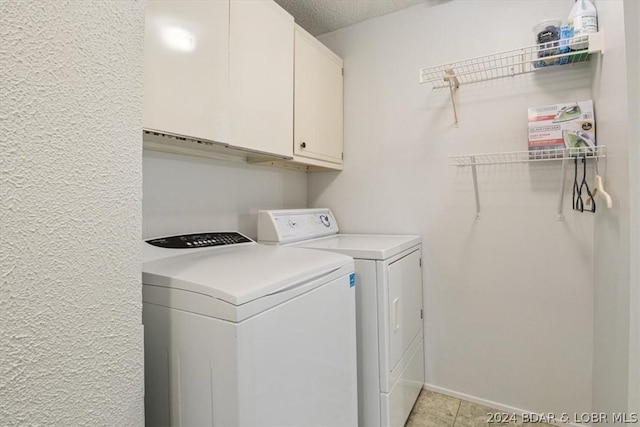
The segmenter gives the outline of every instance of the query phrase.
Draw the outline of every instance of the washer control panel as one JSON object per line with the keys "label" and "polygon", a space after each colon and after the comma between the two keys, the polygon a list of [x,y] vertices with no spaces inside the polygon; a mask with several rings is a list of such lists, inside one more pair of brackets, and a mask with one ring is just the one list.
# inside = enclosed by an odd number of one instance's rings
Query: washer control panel
{"label": "washer control panel", "polygon": [[200,248],[205,247],[230,245],[244,243],[252,242],[252,240],[237,232],[208,232],[204,233],[200,233],[163,237],[145,241],[151,245],[163,248],[178,249]]}
{"label": "washer control panel", "polygon": [[337,223],[332,213],[329,209],[310,209],[267,211],[259,211],[258,216],[258,241],[261,243],[281,244],[321,237],[338,233],[339,231]]}

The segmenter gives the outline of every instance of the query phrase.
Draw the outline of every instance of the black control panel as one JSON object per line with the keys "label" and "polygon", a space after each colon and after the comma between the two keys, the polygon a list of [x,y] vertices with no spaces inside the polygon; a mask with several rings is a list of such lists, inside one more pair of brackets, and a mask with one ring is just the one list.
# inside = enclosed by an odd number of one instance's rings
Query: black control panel
{"label": "black control panel", "polygon": [[180,249],[199,248],[206,247],[230,245],[242,243],[252,242],[252,240],[237,232],[209,232],[193,234],[180,235],[158,238],[145,241],[151,245],[163,248]]}

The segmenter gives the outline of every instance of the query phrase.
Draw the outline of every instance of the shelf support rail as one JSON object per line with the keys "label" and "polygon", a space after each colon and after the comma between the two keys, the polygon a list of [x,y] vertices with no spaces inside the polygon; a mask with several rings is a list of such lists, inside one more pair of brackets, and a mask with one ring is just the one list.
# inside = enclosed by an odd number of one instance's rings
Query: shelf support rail
{"label": "shelf support rail", "polygon": [[455,123],[455,127],[458,127],[458,118],[455,100],[455,89],[459,89],[460,83],[453,70],[454,69],[446,69],[445,72],[444,81],[448,82],[449,86],[451,99],[453,108]]}
{"label": "shelf support rail", "polygon": [[476,208],[476,219],[481,219],[481,212],[479,196],[478,183],[476,167],[476,161],[475,156],[470,156],[471,165],[473,181],[475,198]]}
{"label": "shelf support rail", "polygon": [[563,208],[563,203],[566,184],[567,157],[566,156],[562,158],[561,182],[560,194],[559,195],[557,214],[557,221],[564,221]]}

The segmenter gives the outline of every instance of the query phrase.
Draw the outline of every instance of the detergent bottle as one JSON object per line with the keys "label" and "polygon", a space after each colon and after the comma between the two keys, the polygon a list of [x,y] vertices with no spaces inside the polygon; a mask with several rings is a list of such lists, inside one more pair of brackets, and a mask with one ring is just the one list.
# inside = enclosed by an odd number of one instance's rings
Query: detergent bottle
{"label": "detergent bottle", "polygon": [[[597,11],[591,0],[576,0],[571,10],[568,18],[569,30],[573,35],[573,37],[584,36],[597,31]],[[580,50],[588,48],[588,43],[584,42],[578,42],[576,43],[571,43],[569,47],[573,50]]]}

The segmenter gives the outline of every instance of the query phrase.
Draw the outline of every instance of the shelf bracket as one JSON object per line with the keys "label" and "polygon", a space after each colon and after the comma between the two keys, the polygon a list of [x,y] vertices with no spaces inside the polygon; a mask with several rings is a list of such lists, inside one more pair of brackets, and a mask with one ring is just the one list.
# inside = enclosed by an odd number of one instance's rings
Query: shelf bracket
{"label": "shelf bracket", "polygon": [[479,195],[477,175],[476,166],[476,161],[475,156],[470,156],[472,173],[474,189],[476,208],[476,219],[481,219],[481,213]]}
{"label": "shelf bracket", "polygon": [[455,127],[458,127],[458,118],[455,100],[455,90],[453,89],[458,89],[460,85],[459,81],[454,72],[453,69],[446,69],[445,72],[444,81],[448,82],[449,86],[455,121]]}
{"label": "shelf bracket", "polygon": [[563,208],[563,203],[566,184],[567,157],[565,156],[562,160],[561,183],[557,212],[557,221],[564,221]]}
{"label": "shelf bracket", "polygon": [[589,53],[599,53],[603,56],[605,52],[604,41],[604,33],[602,30],[596,33],[591,33],[587,36],[589,37],[588,42],[588,49]]}

